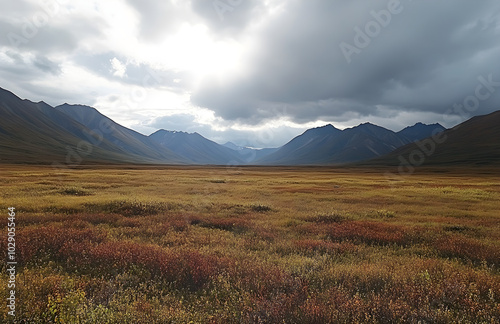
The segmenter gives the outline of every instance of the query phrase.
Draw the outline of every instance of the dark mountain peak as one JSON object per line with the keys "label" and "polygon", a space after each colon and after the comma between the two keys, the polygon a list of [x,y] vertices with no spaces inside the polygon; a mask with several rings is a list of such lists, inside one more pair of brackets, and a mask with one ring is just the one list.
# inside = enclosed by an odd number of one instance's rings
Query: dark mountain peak
{"label": "dark mountain peak", "polygon": [[40,101],[35,104],[46,106],[50,106],[50,105],[43,101]]}
{"label": "dark mountain peak", "polygon": [[110,118],[106,116],[99,112],[96,108],[88,106],[76,104],[70,104],[64,103],[66,104],[60,105],[55,107],[55,109],[68,115],[79,122],[87,126],[89,122],[106,120],[111,123],[115,123]]}
{"label": "dark mountain peak", "polygon": [[428,137],[445,130],[445,127],[444,127],[438,123],[432,124],[425,124],[418,121],[415,125],[406,127],[402,130],[396,133],[398,135],[407,138],[410,142],[414,142]]}
{"label": "dark mountain peak", "polygon": [[351,129],[361,129],[366,128],[366,129],[370,128],[375,129],[373,128],[380,129],[385,129],[385,128],[374,124],[369,122],[364,122],[366,123],[362,123],[357,126],[352,127]]}
{"label": "dark mountain peak", "polygon": [[193,135],[195,134],[200,135],[197,133],[189,133],[182,131],[177,131],[175,130],[173,131],[162,129],[159,130],[151,134],[150,136],[158,136],[177,135]]}
{"label": "dark mountain peak", "polygon": [[423,128],[428,128],[432,127],[437,128],[442,128],[443,130],[445,129],[442,125],[438,123],[430,124],[426,124],[421,122],[417,122],[412,126],[408,126],[406,127],[402,130],[399,132],[406,130],[416,128],[422,129]]}
{"label": "dark mountain peak", "polygon": [[331,124],[328,124],[326,125],[314,128],[311,129],[321,130],[319,129],[324,130],[331,130],[329,131],[335,130],[339,130]]}
{"label": "dark mountain peak", "polygon": [[369,122],[366,122],[350,128],[345,129],[344,132],[351,133],[353,132],[358,133],[358,132],[365,133],[374,133],[378,134],[387,133],[393,133],[392,131],[385,128],[381,126],[376,125]]}
{"label": "dark mountain peak", "polygon": [[321,130],[330,130],[337,129],[331,124],[327,124],[327,125],[316,127],[309,129],[307,130],[311,131],[318,130],[318,131]]}
{"label": "dark mountain peak", "polygon": [[333,134],[339,132],[341,132],[342,131],[336,128],[332,125],[330,124],[328,124],[326,125],[314,128],[309,129],[304,132],[303,135],[311,135],[315,136]]}
{"label": "dark mountain peak", "polygon": [[36,106],[39,110],[44,111],[55,111],[54,107],[51,106],[43,101],[38,101],[40,102],[35,103]]}
{"label": "dark mountain peak", "polygon": [[167,132],[167,131],[163,129],[160,129],[150,134],[149,137],[161,135],[162,133]]}
{"label": "dark mountain peak", "polygon": [[64,110],[71,109],[76,110],[76,109],[84,111],[85,110],[96,112],[98,112],[98,110],[96,108],[89,106],[78,104],[71,104],[65,103],[54,108]]}

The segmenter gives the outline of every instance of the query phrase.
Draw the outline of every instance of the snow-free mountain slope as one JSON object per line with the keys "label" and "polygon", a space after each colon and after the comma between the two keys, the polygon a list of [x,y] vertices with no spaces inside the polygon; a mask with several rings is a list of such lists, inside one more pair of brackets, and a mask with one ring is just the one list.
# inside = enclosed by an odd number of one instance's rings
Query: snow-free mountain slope
{"label": "snow-free mountain slope", "polygon": [[124,151],[130,154],[141,156],[148,159],[173,163],[188,163],[192,162],[159,145],[148,137],[123,126],[115,122],[98,111],[95,108],[81,105],[71,105],[65,104],[56,107],[55,109],[66,114],[78,122],[84,125],[108,141],[119,147]]}

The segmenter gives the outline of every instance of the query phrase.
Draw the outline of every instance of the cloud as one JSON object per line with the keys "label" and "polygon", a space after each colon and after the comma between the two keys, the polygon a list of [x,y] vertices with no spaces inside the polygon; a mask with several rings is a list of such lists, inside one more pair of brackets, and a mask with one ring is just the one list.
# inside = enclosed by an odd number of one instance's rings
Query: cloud
{"label": "cloud", "polygon": [[82,66],[90,72],[105,78],[127,85],[139,86],[145,88],[157,88],[177,92],[181,92],[189,90],[193,81],[189,71],[173,70],[151,65],[147,63],[137,61],[117,52],[110,51],[98,54],[86,53],[77,54],[73,58],[74,62]]}
{"label": "cloud", "polygon": [[61,73],[61,69],[60,65],[52,61],[46,57],[39,55],[37,55],[33,61],[33,65],[42,71],[45,72],[58,75],[57,74]]}
{"label": "cloud", "polygon": [[[58,53],[71,53],[78,49],[80,45],[93,38],[101,38],[103,32],[107,27],[106,21],[97,15],[89,16],[85,14],[69,10],[64,10],[61,6],[57,5],[57,10],[42,6],[36,5],[30,5],[25,2],[20,2],[24,4],[20,7],[16,6],[13,7],[24,10],[8,11],[9,15],[0,14],[0,30],[2,30],[5,37],[0,37],[0,46],[4,46],[17,50],[33,51],[43,53],[44,55]],[[58,4],[54,0],[53,4]]]}
{"label": "cloud", "polygon": [[[392,16],[390,23],[380,31],[360,53],[352,56],[349,65],[339,45],[343,42],[354,44],[355,27],[363,29],[371,21],[376,21],[370,11],[380,12],[387,9],[388,1],[372,1],[369,5],[353,2],[316,1],[312,2],[301,1],[287,2],[286,7],[279,16],[269,22],[254,36],[258,43],[258,49],[246,64],[250,69],[250,73],[222,82],[214,82],[209,78],[193,93],[192,100],[194,104],[211,109],[222,118],[250,124],[254,124],[267,120],[269,110],[278,105],[287,105],[290,120],[299,122],[312,121],[320,119],[337,120],[348,113],[363,116],[377,115],[377,106],[393,107],[394,111],[429,112],[444,112],[455,102],[462,101],[466,94],[475,90],[478,76],[493,73],[500,81],[500,68],[497,60],[500,50],[497,40],[500,35],[499,21],[500,3],[493,1],[485,1],[478,3],[463,1],[442,1],[438,3],[401,1],[401,13]],[[476,113],[485,113],[500,105],[500,99],[497,94],[489,103],[484,103]]]}
{"label": "cloud", "polygon": [[9,76],[7,80],[16,81],[31,79],[39,79],[47,76],[47,74],[57,75],[61,73],[61,67],[59,62],[55,62],[47,57],[39,54],[24,53],[11,50],[6,50],[4,53],[0,54],[0,69],[4,74],[5,76]]}
{"label": "cloud", "polygon": [[179,24],[187,14],[183,8],[182,3],[177,2],[176,4],[169,0],[158,1],[154,0],[125,0],[136,11],[139,16],[139,35],[142,40],[153,41],[157,41],[179,27]]}

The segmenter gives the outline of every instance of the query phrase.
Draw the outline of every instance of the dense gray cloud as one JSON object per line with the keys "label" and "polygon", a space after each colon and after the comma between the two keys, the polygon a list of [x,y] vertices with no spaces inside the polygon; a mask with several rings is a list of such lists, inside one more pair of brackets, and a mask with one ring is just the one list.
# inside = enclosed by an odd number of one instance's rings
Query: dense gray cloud
{"label": "dense gray cloud", "polygon": [[[287,105],[290,119],[300,122],[322,119],[337,120],[348,112],[366,116],[377,115],[377,105],[393,107],[395,111],[430,112],[444,112],[455,103],[461,103],[468,94],[473,94],[478,84],[478,77],[493,74],[495,80],[500,81],[500,67],[498,60],[500,52],[499,3],[495,1],[472,2],[464,0],[460,1],[416,2],[402,0],[390,18],[372,15],[370,11],[387,13],[389,1],[371,1],[370,3],[321,1],[287,1],[285,10],[258,32],[259,50],[248,64],[252,67],[251,72],[243,78],[233,79],[226,83],[218,84],[208,79],[192,96],[193,102],[213,110],[223,118],[242,122],[257,123],[268,118],[267,111],[278,104]],[[365,31],[366,25],[372,28],[361,37],[364,48],[358,47],[352,54],[344,55],[340,44],[355,46],[356,26]],[[485,113],[500,108],[500,95],[496,94],[487,102],[483,102],[475,114]],[[385,28],[376,20],[376,16],[387,21]],[[373,37],[366,36],[370,31]]]}

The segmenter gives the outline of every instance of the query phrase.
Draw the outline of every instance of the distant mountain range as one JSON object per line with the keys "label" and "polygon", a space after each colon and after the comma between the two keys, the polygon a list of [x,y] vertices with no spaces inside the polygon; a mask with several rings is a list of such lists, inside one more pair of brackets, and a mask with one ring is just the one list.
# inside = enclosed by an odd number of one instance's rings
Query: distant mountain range
{"label": "distant mountain range", "polygon": [[432,135],[435,132],[442,132],[445,128],[439,124],[427,125],[418,123],[397,133],[376,125],[366,123],[352,128],[340,130],[331,125],[310,129],[293,139],[275,152],[256,161],[257,164],[288,165],[306,165],[339,164],[366,160],[392,152],[397,148]]}
{"label": "distant mountain range", "polygon": [[229,148],[238,152],[239,156],[247,163],[251,163],[280,149],[278,148],[265,148],[259,149],[239,146],[231,142],[225,142],[224,146]]}
{"label": "distant mountain range", "polygon": [[[20,99],[12,93],[0,88],[0,163],[30,163],[52,164],[60,166],[73,166],[81,164],[103,164],[107,163],[146,164],[279,165],[328,165],[358,162],[393,165],[401,163],[401,159],[415,160],[415,150],[421,149],[425,143],[433,153],[426,156],[422,164],[466,163],[500,163],[500,157],[500,112],[474,118],[449,130],[438,124],[429,125],[418,123],[396,132],[368,123],[341,130],[331,125],[310,129],[279,148],[258,149],[238,146],[230,142],[220,145],[196,133],[161,130],[146,136],[116,123],[92,107],[66,104],[54,107],[42,102],[37,103]],[[432,146],[429,141],[434,141],[442,136],[447,140]]]}
{"label": "distant mountain range", "polygon": [[244,159],[234,150],[207,139],[197,133],[190,133],[175,131],[169,131],[161,129],[150,135],[149,138],[163,147],[173,151],[186,158],[193,163],[198,164],[209,164],[224,165],[228,164],[237,165],[245,164]]}
{"label": "distant mountain range", "polygon": [[409,169],[423,165],[500,165],[500,110],[487,115],[474,117],[454,127],[434,136],[426,138],[418,142],[403,146],[384,156],[365,162],[366,164],[375,165],[399,165],[405,169]]}

